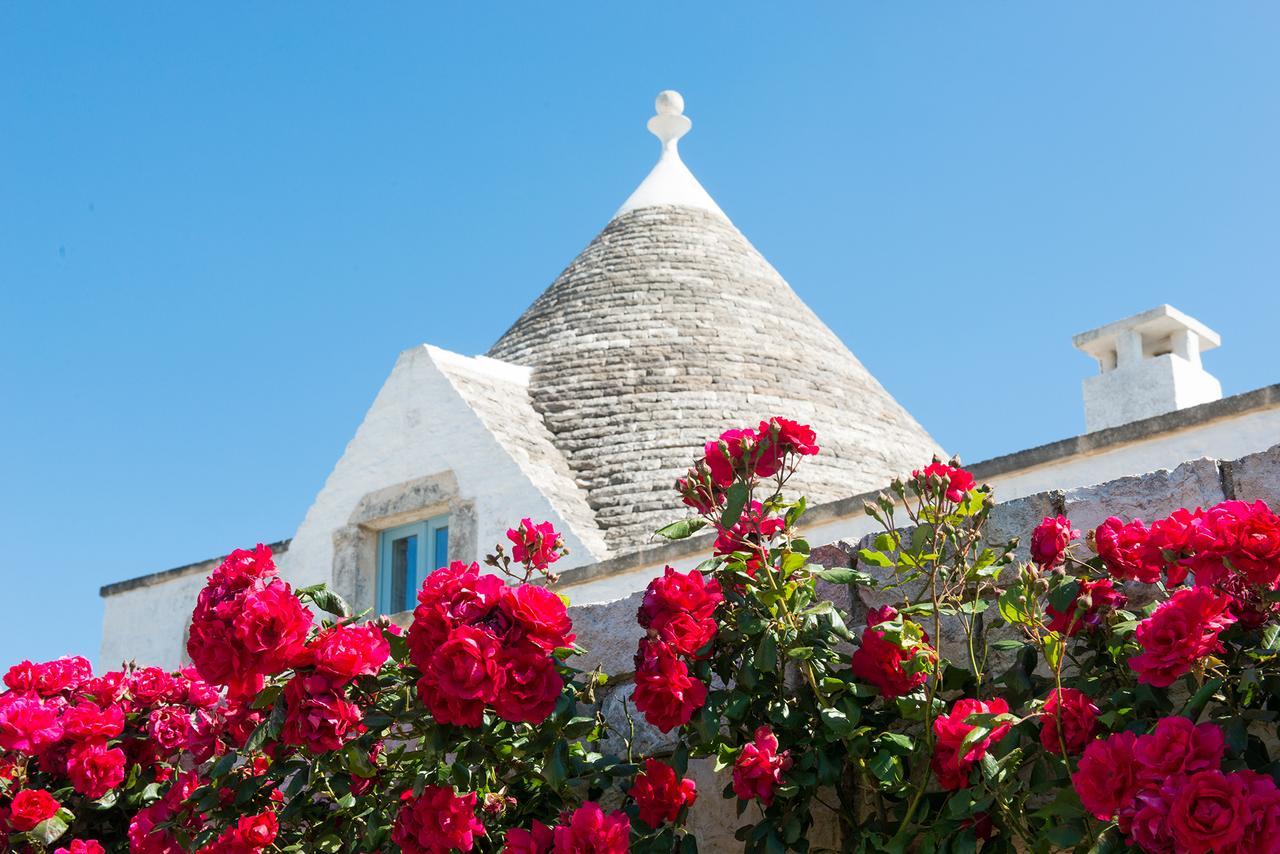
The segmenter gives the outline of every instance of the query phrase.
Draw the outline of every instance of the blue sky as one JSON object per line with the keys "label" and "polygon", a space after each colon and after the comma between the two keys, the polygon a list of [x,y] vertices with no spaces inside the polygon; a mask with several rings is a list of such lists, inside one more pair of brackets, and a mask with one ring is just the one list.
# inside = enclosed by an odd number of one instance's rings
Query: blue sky
{"label": "blue sky", "polygon": [[891,391],[949,449],[972,461],[1082,432],[1080,382],[1092,365],[1069,346],[1071,334],[1168,301],[1220,331],[1225,345],[1205,360],[1230,394],[1276,382],[1271,331],[1279,308],[1280,7],[1269,3],[843,4],[786,11],[783,4],[549,4],[491,7],[286,2],[269,4],[2,4],[0,12],[0,575],[6,589],[0,660],[98,651],[101,584],[291,535],[400,351],[425,340],[462,353],[482,353],[602,226],[656,160],[656,143],[643,129],[658,89],[681,89],[696,127],[682,145],[686,161],[732,219]]}

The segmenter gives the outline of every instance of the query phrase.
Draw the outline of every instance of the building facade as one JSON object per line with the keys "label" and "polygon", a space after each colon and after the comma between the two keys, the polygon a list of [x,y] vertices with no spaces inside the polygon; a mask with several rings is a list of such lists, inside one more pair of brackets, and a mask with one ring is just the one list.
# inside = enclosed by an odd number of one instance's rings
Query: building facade
{"label": "building facade", "polygon": [[[403,352],[292,538],[273,544],[283,576],[297,586],[327,581],[357,609],[399,614],[409,609],[425,573],[452,560],[477,561],[522,516],[552,521],[571,552],[560,564],[559,588],[578,606],[626,599],[668,564],[687,569],[710,550],[706,537],[666,545],[652,533],[677,512],[672,487],[708,436],[779,413],[815,425],[824,451],[805,465],[793,487],[810,498],[810,542],[854,541],[868,530],[860,496],[874,492],[943,450],[810,309],[722,212],[681,160],[677,142],[692,127],[677,93],[663,92],[648,126],[661,143],[659,162],[598,235],[484,355],[464,356],[426,344]],[[1211,329],[1166,305],[1075,337],[1076,346],[1098,362],[1099,374],[1084,383],[1087,434],[970,466],[1005,500],[1098,484],[1203,458],[1236,459],[1280,443],[1280,385],[1225,399],[1199,354],[1221,343]],[[100,664],[106,668],[128,659],[174,667],[184,661],[185,630],[197,593],[220,557],[104,586],[105,614]],[[634,625],[617,627],[634,644]]]}

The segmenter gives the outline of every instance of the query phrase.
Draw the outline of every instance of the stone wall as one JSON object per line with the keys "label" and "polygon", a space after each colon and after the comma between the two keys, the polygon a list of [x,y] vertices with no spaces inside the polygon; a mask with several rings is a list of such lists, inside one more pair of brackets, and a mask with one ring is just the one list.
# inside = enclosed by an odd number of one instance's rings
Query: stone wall
{"label": "stone wall", "polygon": [[[1173,468],[1065,491],[1047,491],[1000,503],[992,510],[987,530],[992,543],[1020,537],[1019,560],[1026,560],[1030,531],[1047,515],[1066,514],[1081,532],[1094,528],[1110,515],[1151,521],[1182,507],[1208,506],[1227,499],[1263,500],[1280,507],[1280,444],[1265,451],[1229,461],[1206,459],[1191,460]],[[589,653],[577,664],[585,670],[600,666],[612,679],[599,698],[600,709],[612,725],[627,730],[625,709],[631,708],[636,728],[635,746],[642,752],[661,754],[671,750],[675,739],[648,726],[630,705],[634,653],[642,632],[635,619],[643,595],[642,591],[610,602],[575,606],[570,609],[578,641]],[[733,833],[748,818],[738,818],[734,801],[719,796],[728,776],[717,777],[705,762],[691,771],[699,786],[699,799],[690,812],[690,828],[697,834],[700,851],[741,851]],[[813,561],[824,566],[856,566],[859,543],[841,540],[813,549]],[[849,626],[862,623],[867,606],[876,604],[872,590],[862,600],[851,600],[848,587],[830,586],[827,596],[850,615]],[[821,823],[815,832],[826,836],[835,830],[830,823]]]}

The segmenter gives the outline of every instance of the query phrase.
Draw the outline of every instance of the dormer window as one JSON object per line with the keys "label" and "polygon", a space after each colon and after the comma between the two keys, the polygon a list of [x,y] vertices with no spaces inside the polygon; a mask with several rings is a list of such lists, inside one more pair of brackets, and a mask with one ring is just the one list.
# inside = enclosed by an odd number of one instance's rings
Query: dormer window
{"label": "dormer window", "polygon": [[378,553],[378,609],[380,613],[391,614],[412,610],[416,605],[417,594],[427,575],[434,569],[448,565],[448,516],[440,516],[386,530],[380,533]]}

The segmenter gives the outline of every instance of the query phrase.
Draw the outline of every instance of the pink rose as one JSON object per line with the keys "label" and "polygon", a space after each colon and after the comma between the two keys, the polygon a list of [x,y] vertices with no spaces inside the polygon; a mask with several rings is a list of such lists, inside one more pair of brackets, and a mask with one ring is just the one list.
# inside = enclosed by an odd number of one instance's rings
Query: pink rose
{"label": "pink rose", "polygon": [[629,849],[630,822],[626,814],[619,811],[606,815],[597,803],[586,801],[572,814],[567,823],[563,822],[554,829],[554,854],[626,854]]}
{"label": "pink rose", "polygon": [[1218,638],[1221,631],[1237,620],[1228,610],[1232,599],[1204,587],[1180,588],[1150,616],[1138,624],[1135,634],[1143,653],[1128,659],[1140,682],[1165,688],[1191,669],[1192,665],[1209,654],[1224,649]]}
{"label": "pink rose", "polygon": [[1063,688],[1052,691],[1045,704],[1040,734],[1041,745],[1051,753],[1062,754],[1064,746],[1067,753],[1073,755],[1080,753],[1093,739],[1097,729],[1099,710],[1087,695],[1075,688]]}
{"label": "pink rose", "polygon": [[1093,533],[1094,546],[1109,572],[1117,579],[1152,583],[1159,582],[1164,563],[1160,550],[1150,544],[1148,531],[1139,519],[1126,524],[1114,516],[1105,520]]}
{"label": "pink rose", "polygon": [[103,741],[96,740],[82,743],[73,747],[68,754],[67,771],[76,791],[93,800],[100,799],[125,780],[126,757],[120,748],[108,748]]}
{"label": "pink rose", "polygon": [[494,707],[499,716],[509,721],[539,724],[552,713],[563,690],[564,683],[550,655],[537,647],[520,645],[503,650],[499,656],[499,665],[503,673],[501,680],[502,688],[495,696]]}
{"label": "pink rose", "polygon": [[1052,568],[1060,565],[1064,562],[1068,545],[1080,536],[1065,516],[1047,517],[1032,532],[1030,549],[1032,561],[1044,568]]}
{"label": "pink rose", "polygon": [[327,680],[322,677],[297,675],[293,677],[285,687],[286,715],[281,732],[281,742],[302,746],[314,753],[319,753],[337,750],[360,733],[362,716],[360,710],[340,693],[332,690]]}
{"label": "pink rose", "polygon": [[1085,809],[1101,821],[1110,821],[1119,810],[1131,804],[1140,786],[1135,771],[1134,747],[1137,737],[1134,733],[1125,731],[1113,734],[1105,739],[1096,740],[1087,746],[1072,777],[1072,783]]}
{"label": "pink rose", "polygon": [[424,786],[420,796],[414,798],[411,791],[405,792],[392,830],[392,840],[403,854],[446,854],[455,849],[464,852],[473,850],[475,836],[485,836],[484,827],[475,815],[477,797],[474,792],[459,795],[451,788],[433,785]]}
{"label": "pink rose", "polygon": [[743,801],[757,798],[767,807],[772,804],[776,790],[781,785],[784,772],[791,767],[792,761],[789,749],[779,752],[779,743],[770,726],[762,725],[755,731],[753,741],[745,745],[735,761],[732,776],[732,785],[736,797]]}
{"label": "pink rose", "polygon": [[390,654],[390,647],[380,628],[372,624],[335,626],[320,632],[310,646],[310,655],[318,672],[327,677],[335,687],[344,685],[356,677],[376,675]]}
{"label": "pink rose", "polygon": [[636,668],[633,701],[648,722],[665,732],[687,723],[695,712],[705,704],[708,689],[700,680],[691,676],[686,663],[679,658],[671,646],[661,640],[641,639],[635,659]]}
{"label": "pink rose", "polygon": [[697,796],[696,783],[691,779],[679,777],[673,768],[659,760],[648,758],[644,764],[644,770],[637,775],[629,794],[639,809],[640,819],[651,828],[657,829],[667,822],[675,822],[682,808],[694,804]]}

